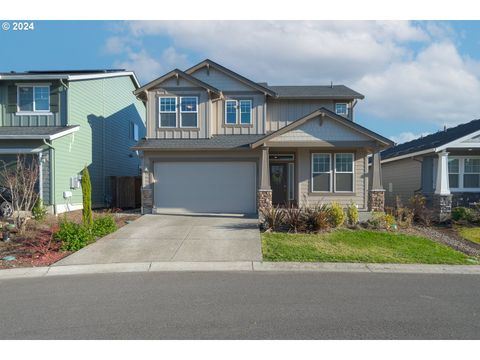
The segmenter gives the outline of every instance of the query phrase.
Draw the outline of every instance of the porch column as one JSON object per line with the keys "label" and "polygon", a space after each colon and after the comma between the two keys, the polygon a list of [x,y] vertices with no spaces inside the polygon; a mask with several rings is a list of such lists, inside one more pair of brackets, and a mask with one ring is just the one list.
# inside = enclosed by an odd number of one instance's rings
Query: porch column
{"label": "porch column", "polygon": [[260,213],[264,210],[272,206],[272,193],[270,183],[269,155],[269,148],[266,146],[262,146],[261,151],[259,171],[259,189],[257,193],[257,202],[258,212]]}
{"label": "porch column", "polygon": [[436,186],[432,201],[432,206],[434,213],[435,220],[439,222],[443,222],[449,220],[451,215],[452,201],[452,196],[450,192],[449,186],[448,165],[448,152],[444,151],[438,153]]}
{"label": "porch column", "polygon": [[375,147],[372,157],[372,162],[371,166],[372,176],[371,180],[372,182],[371,187],[369,193],[369,211],[384,211],[385,195],[385,190],[382,184],[381,166],[381,162],[380,147]]}

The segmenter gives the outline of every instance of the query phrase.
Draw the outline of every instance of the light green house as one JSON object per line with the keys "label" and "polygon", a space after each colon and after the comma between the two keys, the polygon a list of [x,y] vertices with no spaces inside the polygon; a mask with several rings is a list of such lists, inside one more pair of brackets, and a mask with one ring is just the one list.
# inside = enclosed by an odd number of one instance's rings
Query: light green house
{"label": "light green house", "polygon": [[0,163],[14,163],[19,153],[38,158],[40,165],[40,172],[38,190],[43,201],[54,213],[59,213],[82,208],[82,195],[80,185],[80,176],[85,165],[89,168],[92,184],[92,202],[95,208],[109,206],[111,202],[110,176],[139,176],[140,163],[137,153],[130,149],[145,133],[145,106],[132,93],[140,87],[134,73],[122,70],[94,70],[92,71],[54,71],[11,73],[0,73]]}

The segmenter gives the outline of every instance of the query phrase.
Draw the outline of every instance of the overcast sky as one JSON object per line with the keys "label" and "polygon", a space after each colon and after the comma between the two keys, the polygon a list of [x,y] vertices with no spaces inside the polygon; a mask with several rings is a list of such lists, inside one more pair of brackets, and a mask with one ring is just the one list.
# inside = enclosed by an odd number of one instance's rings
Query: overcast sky
{"label": "overcast sky", "polygon": [[68,22],[36,21],[33,32],[0,31],[0,42],[4,56],[0,57],[0,71],[42,69],[65,69],[122,68],[134,70],[143,84],[175,68],[184,69],[204,59],[209,58],[255,81],[278,85],[311,84],[344,84],[365,95],[356,108],[356,121],[398,142],[402,142],[419,135],[436,131],[445,125],[452,126],[480,117],[480,22],[431,22],[311,21],[225,21],[144,21],[136,22],[102,21]]}

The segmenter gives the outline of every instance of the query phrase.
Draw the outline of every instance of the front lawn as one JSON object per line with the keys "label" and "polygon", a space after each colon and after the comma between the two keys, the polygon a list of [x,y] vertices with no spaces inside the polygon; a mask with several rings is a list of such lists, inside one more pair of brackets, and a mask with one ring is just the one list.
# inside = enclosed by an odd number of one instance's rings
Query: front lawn
{"label": "front lawn", "polygon": [[468,240],[475,243],[480,244],[480,227],[470,227],[458,226],[456,228],[460,236],[467,240]]}
{"label": "front lawn", "polygon": [[314,234],[270,233],[262,233],[262,239],[263,257],[265,261],[328,262],[355,262],[378,263],[412,263],[435,264],[474,264],[478,261],[460,252],[454,250],[444,245],[436,243],[426,238],[398,233],[366,230],[351,230],[343,229],[326,233]]}

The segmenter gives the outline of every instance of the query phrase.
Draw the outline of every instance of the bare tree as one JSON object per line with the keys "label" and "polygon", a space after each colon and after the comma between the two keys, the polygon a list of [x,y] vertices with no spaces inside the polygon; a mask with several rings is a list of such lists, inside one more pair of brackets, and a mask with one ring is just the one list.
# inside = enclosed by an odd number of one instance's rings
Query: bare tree
{"label": "bare tree", "polygon": [[[21,233],[25,230],[26,224],[31,215],[30,212],[38,197],[35,187],[39,177],[39,164],[36,158],[23,155],[18,155],[16,164],[8,164],[4,161],[0,161],[0,183],[9,190],[10,194],[13,211],[13,219],[16,226]],[[0,194],[4,201],[10,201]]]}

